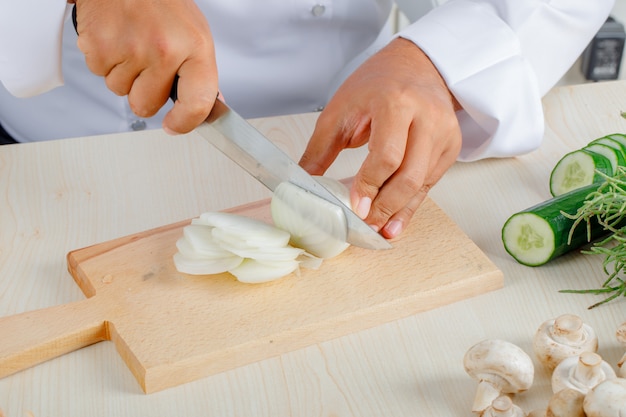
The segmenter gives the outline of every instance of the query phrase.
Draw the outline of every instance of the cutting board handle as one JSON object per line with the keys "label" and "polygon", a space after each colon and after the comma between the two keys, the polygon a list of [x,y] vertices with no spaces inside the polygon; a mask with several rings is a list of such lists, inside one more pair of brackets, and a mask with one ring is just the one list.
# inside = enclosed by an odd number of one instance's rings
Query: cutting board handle
{"label": "cutting board handle", "polygon": [[95,296],[81,301],[37,310],[0,318],[0,378],[28,368],[37,364],[103,340],[108,340],[108,331],[106,322],[104,318],[106,310]]}

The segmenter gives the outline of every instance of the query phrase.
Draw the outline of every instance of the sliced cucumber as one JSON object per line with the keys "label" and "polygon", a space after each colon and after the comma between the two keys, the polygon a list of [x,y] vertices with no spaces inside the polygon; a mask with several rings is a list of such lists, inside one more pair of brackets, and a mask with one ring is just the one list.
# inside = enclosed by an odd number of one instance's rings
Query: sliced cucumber
{"label": "sliced cucumber", "polygon": [[506,250],[517,262],[529,266],[537,266],[542,265],[559,256],[578,248],[609,233],[596,223],[591,223],[591,233],[588,237],[586,222],[581,222],[572,233],[571,240],[568,244],[569,234],[575,221],[567,217],[562,213],[575,214],[585,201],[586,197],[598,188],[600,184],[592,184],[569,192],[541,203],[511,216],[505,223],[502,230],[502,239]]}
{"label": "sliced cucumber", "polygon": [[624,166],[625,160],[622,151],[610,146],[600,143],[591,143],[582,149],[593,152],[604,156],[608,158],[611,164],[611,169],[613,173],[617,172],[618,166]]}
{"label": "sliced cucumber", "polygon": [[572,190],[602,181],[602,176],[596,171],[598,171],[610,176],[614,174],[613,173],[610,160],[605,156],[582,149],[580,149],[569,153],[559,160],[552,171],[550,177],[550,191],[553,196],[558,196]]}
{"label": "sliced cucumber", "polygon": [[590,145],[598,143],[612,147],[620,152],[623,156],[626,161],[626,143],[624,144],[623,144],[617,140],[609,138],[610,137],[603,137],[594,140],[587,145]]}
{"label": "sliced cucumber", "polygon": [[626,135],[621,133],[616,133],[614,134],[610,134],[605,136],[605,138],[608,138],[617,142],[621,144],[625,150],[626,153]]}

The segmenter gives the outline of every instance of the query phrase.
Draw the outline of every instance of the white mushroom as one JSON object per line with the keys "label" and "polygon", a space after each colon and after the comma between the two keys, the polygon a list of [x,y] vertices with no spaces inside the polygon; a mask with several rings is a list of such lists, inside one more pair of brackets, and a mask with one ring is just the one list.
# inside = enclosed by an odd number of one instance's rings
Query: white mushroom
{"label": "white mushroom", "polygon": [[583,406],[584,394],[577,390],[569,388],[565,388],[556,393],[551,397],[546,410],[535,410],[529,413],[527,417],[585,417]]}
{"label": "white mushroom", "polygon": [[580,355],[564,359],[555,369],[552,376],[552,389],[554,393],[566,388],[576,389],[585,395],[594,387],[604,380],[617,377],[612,367],[597,354],[592,352],[585,352]]}
{"label": "white mushroom", "polygon": [[505,395],[503,395],[496,398],[492,403],[481,415],[481,417],[526,417],[522,409],[513,403],[510,397]]}
{"label": "white mushroom", "polygon": [[478,380],[479,384],[472,408],[473,412],[480,413],[490,406],[492,402],[502,394],[512,394],[528,390],[532,384],[534,376],[534,367],[531,358],[519,347],[509,342],[496,339],[489,339],[480,342],[469,348],[464,357],[464,369],[474,379]]}
{"label": "white mushroom", "polygon": [[551,371],[565,358],[573,356],[577,356],[584,352],[596,352],[598,348],[598,339],[592,327],[584,323],[580,317],[572,314],[564,314],[554,319],[546,321],[537,329],[533,341],[533,350],[539,361]]}
{"label": "white mushroom", "polygon": [[553,395],[550,400],[546,412],[546,417],[586,417],[583,408],[583,402],[585,395],[579,391],[571,388],[565,388],[554,394]]}
{"label": "white mushroom", "polygon": [[[620,342],[622,346],[626,348],[626,322],[623,322],[618,328],[616,332],[616,337],[619,343]],[[617,364],[618,368],[618,376],[626,379],[626,366],[624,365],[626,362],[626,352]]]}
{"label": "white mushroom", "polygon": [[614,378],[602,382],[595,387],[585,396],[583,406],[587,417],[621,417],[626,416],[626,379],[622,378]]}

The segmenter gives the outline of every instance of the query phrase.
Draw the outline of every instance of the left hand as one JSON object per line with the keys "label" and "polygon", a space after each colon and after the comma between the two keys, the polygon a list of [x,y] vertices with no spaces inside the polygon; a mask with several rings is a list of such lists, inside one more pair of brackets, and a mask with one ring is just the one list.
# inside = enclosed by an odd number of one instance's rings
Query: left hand
{"label": "left hand", "polygon": [[309,143],[300,161],[301,166],[315,176],[323,174],[336,158],[341,150],[368,144],[369,153],[355,177],[351,192],[351,203],[356,213],[386,238],[393,238],[402,232],[430,189],[456,160],[461,148],[461,134],[455,112],[461,108],[448,89],[440,74],[427,56],[412,42],[399,37],[369,59],[345,81],[320,115]]}

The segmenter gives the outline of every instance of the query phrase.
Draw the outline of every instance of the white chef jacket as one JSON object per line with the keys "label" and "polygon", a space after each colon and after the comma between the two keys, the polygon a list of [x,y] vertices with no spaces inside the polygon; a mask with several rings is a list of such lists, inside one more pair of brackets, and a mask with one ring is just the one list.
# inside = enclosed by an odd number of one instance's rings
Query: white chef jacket
{"label": "white chef jacket", "polygon": [[[463,134],[463,146],[459,160],[512,156],[528,152],[539,146],[543,133],[541,98],[573,64],[610,13],[615,0],[450,0],[435,8],[436,0],[397,0],[398,4],[416,21],[396,35],[413,41],[429,55],[464,110],[457,113]],[[221,91],[229,104],[247,118],[314,111],[322,108],[342,81],[358,64],[385,44],[392,36],[387,24],[393,0],[195,0],[209,21],[215,42]],[[0,124],[20,142],[159,128],[169,104],[153,118],[140,119],[131,112],[126,98],[116,96],[106,88],[103,78],[90,74],[76,45],[76,35],[67,15],[65,0],[21,0],[0,4],[0,82]]]}

